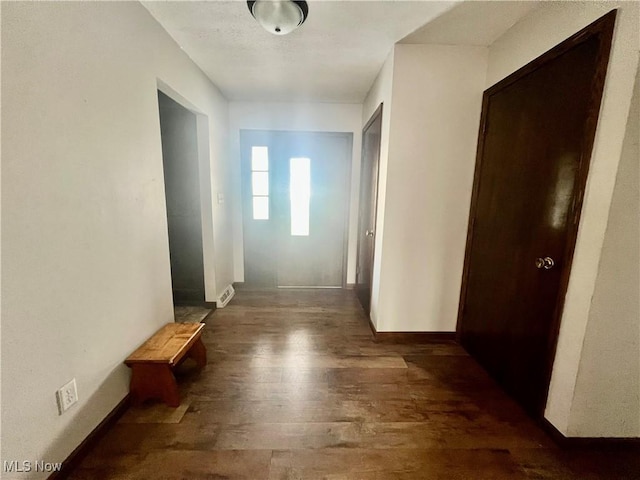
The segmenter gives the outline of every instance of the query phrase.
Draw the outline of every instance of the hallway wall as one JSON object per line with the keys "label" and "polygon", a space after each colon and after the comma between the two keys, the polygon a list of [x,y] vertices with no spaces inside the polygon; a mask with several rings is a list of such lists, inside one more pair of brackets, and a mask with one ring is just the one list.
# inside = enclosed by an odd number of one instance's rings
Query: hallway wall
{"label": "hallway wall", "polygon": [[636,76],[634,92],[623,148],[616,180],[596,283],[586,331],[581,361],[578,373],[568,432],[584,436],[621,436],[640,437],[640,167],[640,69]]}
{"label": "hallway wall", "polygon": [[230,102],[229,107],[230,143],[230,157],[233,161],[232,166],[233,189],[231,197],[234,222],[233,227],[233,241],[234,281],[244,282],[244,253],[242,217],[240,151],[240,129],[324,132],[345,132],[353,134],[349,218],[347,283],[355,283],[355,264],[357,244],[357,234],[359,179],[361,148],[361,126],[362,104],[290,103]]}
{"label": "hallway wall", "polygon": [[[383,144],[381,156],[380,189],[372,306],[372,316],[377,331],[455,331],[461,274],[463,266],[470,197],[474,170],[478,128],[487,62],[486,47],[435,45],[409,45],[399,44],[381,72],[369,96],[384,99],[382,139],[388,138],[388,148]],[[379,103],[369,98],[365,103],[367,113]]]}
{"label": "hallway wall", "polygon": [[378,328],[378,320],[380,285],[381,252],[384,238],[384,216],[386,200],[386,184],[389,155],[389,141],[393,100],[392,94],[394,67],[394,60],[395,46],[388,55],[363,103],[362,128],[366,125],[381,103],[383,105],[381,127],[380,151],[377,198],[376,226],[372,280],[370,314],[370,319],[376,329]]}
{"label": "hallway wall", "polygon": [[[224,191],[227,183],[227,101],[140,4],[132,2],[9,2],[2,5],[2,383],[2,460],[61,462],[127,393],[130,372],[121,362],[162,324],[173,320],[157,88],[178,93],[189,107],[208,117],[211,178],[207,179],[214,192]],[[232,283],[230,224],[226,205],[215,205],[211,218],[216,234],[216,279],[221,285]],[[77,380],[79,403],[59,417],[54,392],[73,377]],[[3,474],[3,478],[26,478],[24,474]],[[37,479],[47,475],[29,475]]]}

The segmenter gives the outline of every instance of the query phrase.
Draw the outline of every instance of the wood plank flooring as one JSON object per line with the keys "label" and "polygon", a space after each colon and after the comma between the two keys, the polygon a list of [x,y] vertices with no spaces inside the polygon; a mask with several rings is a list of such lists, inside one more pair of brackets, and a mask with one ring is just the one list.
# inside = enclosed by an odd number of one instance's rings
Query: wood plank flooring
{"label": "wood plank flooring", "polygon": [[156,403],[130,409],[96,446],[70,477],[74,479],[139,479],[143,480],[266,479],[381,479],[640,479],[640,457],[636,451],[565,451],[558,448],[455,342],[423,344],[375,344],[365,317],[352,291],[337,290],[259,291],[239,290],[232,303],[208,317],[203,339],[208,351],[208,365],[200,372],[187,362],[181,368],[178,379],[183,403],[178,410]]}

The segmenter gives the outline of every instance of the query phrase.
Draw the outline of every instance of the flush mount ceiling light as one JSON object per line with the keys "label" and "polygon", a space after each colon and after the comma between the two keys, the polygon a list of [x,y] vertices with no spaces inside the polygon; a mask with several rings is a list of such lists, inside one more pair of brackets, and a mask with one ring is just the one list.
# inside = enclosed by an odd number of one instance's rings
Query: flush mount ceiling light
{"label": "flush mount ceiling light", "polygon": [[286,0],[248,0],[247,3],[252,16],[258,21],[263,28],[271,33],[278,35],[284,35],[293,31],[305,21],[308,15],[308,6],[306,1]]}

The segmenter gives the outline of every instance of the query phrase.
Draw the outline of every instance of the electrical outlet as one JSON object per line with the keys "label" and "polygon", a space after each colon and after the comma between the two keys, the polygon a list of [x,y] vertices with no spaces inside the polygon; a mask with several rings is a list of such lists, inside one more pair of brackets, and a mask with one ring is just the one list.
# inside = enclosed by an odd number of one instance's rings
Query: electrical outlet
{"label": "electrical outlet", "polygon": [[62,387],[56,392],[56,396],[58,405],[59,414],[61,415],[73,405],[78,401],[76,382],[74,377],[73,379]]}

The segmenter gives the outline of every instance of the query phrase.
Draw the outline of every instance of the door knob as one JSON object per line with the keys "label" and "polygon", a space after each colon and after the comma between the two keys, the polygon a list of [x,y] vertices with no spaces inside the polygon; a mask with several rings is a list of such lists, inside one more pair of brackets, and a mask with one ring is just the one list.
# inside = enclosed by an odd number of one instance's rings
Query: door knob
{"label": "door knob", "polygon": [[374,235],[374,231],[372,230],[366,230],[365,235],[371,237],[375,236]]}
{"label": "door knob", "polygon": [[541,258],[537,258],[535,261],[536,268],[541,269],[545,268],[544,269],[548,270],[554,267],[555,263],[553,259],[551,257],[547,256],[548,257]]}

